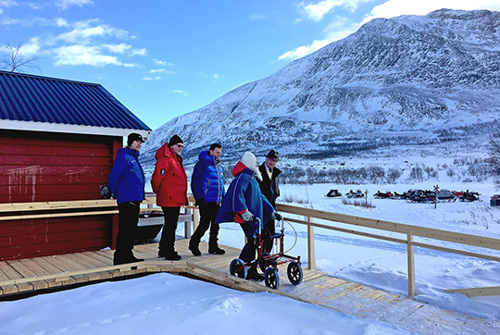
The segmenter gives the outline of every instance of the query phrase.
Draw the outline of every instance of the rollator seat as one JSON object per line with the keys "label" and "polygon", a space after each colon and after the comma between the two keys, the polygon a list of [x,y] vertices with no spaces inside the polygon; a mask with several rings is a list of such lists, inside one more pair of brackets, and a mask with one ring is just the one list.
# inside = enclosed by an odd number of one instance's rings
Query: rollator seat
{"label": "rollator seat", "polygon": [[285,235],[281,233],[276,233],[274,234],[273,234],[269,236],[271,238],[269,239],[274,239],[283,237]]}

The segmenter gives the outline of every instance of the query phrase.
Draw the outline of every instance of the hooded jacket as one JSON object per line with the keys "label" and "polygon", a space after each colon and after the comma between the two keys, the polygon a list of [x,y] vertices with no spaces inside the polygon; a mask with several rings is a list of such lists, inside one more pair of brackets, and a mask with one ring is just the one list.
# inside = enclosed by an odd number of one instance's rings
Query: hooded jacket
{"label": "hooded jacket", "polygon": [[155,169],[152,176],[151,183],[153,191],[157,194],[157,205],[163,207],[179,207],[187,204],[187,177],[183,165],[183,159],[173,151],[173,149],[166,143],[158,149],[155,155],[156,160]]}
{"label": "hooded jacket", "polygon": [[143,170],[138,160],[139,152],[131,149],[127,147],[128,148],[120,148],[108,178],[109,187],[114,195],[116,196],[118,204],[130,201],[141,201],[145,199],[145,178]]}
{"label": "hooded jacket", "polygon": [[208,151],[204,151],[199,154],[199,159],[194,168],[191,183],[191,190],[196,200],[203,200],[203,203],[208,203],[213,202],[220,204],[225,193],[223,182],[223,169],[220,165],[220,161],[215,156],[211,156]]}
{"label": "hooded jacket", "polygon": [[[262,225],[268,221],[274,209],[265,196],[263,196],[260,190],[259,185],[256,179],[256,173],[247,167],[240,161],[233,167],[233,176],[235,176],[228,189],[222,203],[215,221],[215,225],[225,222],[234,222],[236,217],[247,209],[260,220]],[[255,231],[257,226],[251,225]]]}

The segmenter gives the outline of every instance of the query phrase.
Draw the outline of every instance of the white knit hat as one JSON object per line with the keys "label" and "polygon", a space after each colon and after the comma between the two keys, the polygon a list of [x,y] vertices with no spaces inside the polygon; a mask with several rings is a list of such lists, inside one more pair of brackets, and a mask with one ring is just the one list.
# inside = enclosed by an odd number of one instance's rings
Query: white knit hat
{"label": "white knit hat", "polygon": [[250,152],[246,151],[248,152],[245,152],[240,160],[246,167],[255,172],[256,175],[259,180],[262,180],[262,176],[261,173],[258,168],[258,163],[256,158],[254,154]]}

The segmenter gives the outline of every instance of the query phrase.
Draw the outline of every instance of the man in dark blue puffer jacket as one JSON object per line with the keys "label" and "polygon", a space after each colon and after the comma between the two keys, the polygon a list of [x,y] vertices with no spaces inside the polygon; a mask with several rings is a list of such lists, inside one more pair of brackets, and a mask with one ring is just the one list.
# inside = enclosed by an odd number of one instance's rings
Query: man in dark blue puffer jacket
{"label": "man in dark blue puffer jacket", "polygon": [[200,256],[199,244],[201,239],[210,226],[209,241],[209,253],[214,254],[225,254],[224,250],[219,248],[218,243],[218,237],[219,225],[214,224],[217,214],[225,192],[223,182],[223,170],[220,164],[220,158],[222,147],[219,143],[213,143],[208,151],[202,151],[199,155],[199,159],[194,168],[191,183],[191,188],[200,212],[200,223],[190,240],[189,249],[195,256]]}
{"label": "man in dark blue puffer jacket", "polygon": [[138,160],[139,155],[139,151],[144,141],[142,135],[135,133],[131,133],[128,137],[126,148],[120,148],[108,178],[109,186],[112,192],[116,196],[119,212],[119,226],[116,244],[116,250],[114,254],[114,265],[143,261],[143,259],[139,259],[134,256],[132,251],[138,223],[141,203],[145,198],[145,178],[143,170]]}

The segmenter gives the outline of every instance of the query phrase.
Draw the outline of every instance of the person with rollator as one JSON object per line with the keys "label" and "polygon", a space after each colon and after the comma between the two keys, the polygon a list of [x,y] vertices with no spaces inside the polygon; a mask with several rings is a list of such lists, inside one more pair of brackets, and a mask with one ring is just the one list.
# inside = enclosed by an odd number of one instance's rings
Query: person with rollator
{"label": "person with rollator", "polygon": [[[256,259],[256,252],[258,240],[259,224],[263,225],[271,218],[277,220],[283,219],[280,214],[276,212],[271,204],[261,192],[257,179],[262,180],[262,176],[258,168],[258,164],[255,155],[250,152],[245,152],[240,160],[234,167],[232,171],[234,178],[229,187],[223,200],[214,224],[229,222],[234,222],[239,223],[246,236],[247,241],[242,250],[239,257],[243,261],[248,263]],[[257,272],[257,262],[248,267],[247,278],[260,281],[264,280],[264,276]]]}

